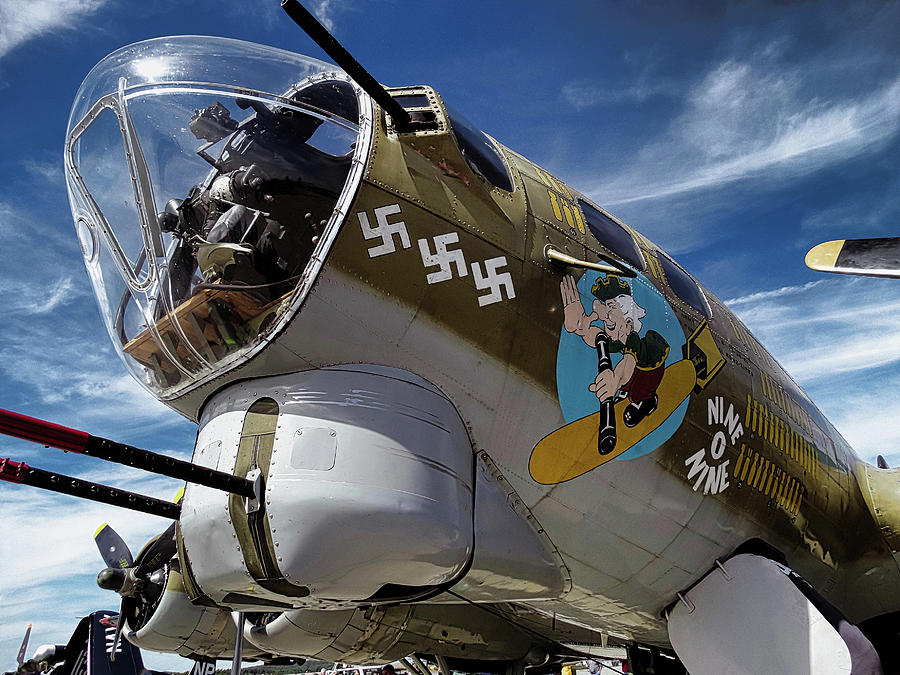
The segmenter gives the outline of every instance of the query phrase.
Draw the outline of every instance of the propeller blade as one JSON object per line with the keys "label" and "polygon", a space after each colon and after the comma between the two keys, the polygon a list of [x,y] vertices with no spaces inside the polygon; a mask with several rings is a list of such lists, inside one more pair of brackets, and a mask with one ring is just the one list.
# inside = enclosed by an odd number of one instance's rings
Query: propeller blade
{"label": "propeller blade", "polygon": [[366,92],[391,116],[397,129],[407,132],[413,130],[413,123],[409,112],[395,99],[388,92],[328,31],[308,10],[296,0],[282,0],[281,6],[291,19]]}
{"label": "propeller blade", "polygon": [[119,569],[125,569],[133,566],[133,557],[128,546],[113,528],[104,522],[94,534],[94,539],[102,557],[108,568]]}
{"label": "propeller blade", "polygon": [[17,662],[18,666],[22,666],[24,662],[28,643],[32,627],[32,624],[28,624],[23,641],[19,650],[17,657]]}
{"label": "propeller blade", "polygon": [[900,237],[853,239],[828,241],[815,246],[807,253],[805,261],[809,268],[817,271],[877,277],[900,278]]}
{"label": "propeller blade", "polygon": [[165,564],[177,553],[177,547],[175,536],[176,523],[174,520],[167,530],[149,543],[139,557],[135,572],[136,576],[142,578],[161,568]]}
{"label": "propeller blade", "polygon": [[116,663],[116,655],[121,637],[121,635],[125,622],[125,605],[127,598],[123,597],[121,602],[118,616],[116,620],[116,626],[114,636],[109,654],[110,654],[109,659],[110,663]]}

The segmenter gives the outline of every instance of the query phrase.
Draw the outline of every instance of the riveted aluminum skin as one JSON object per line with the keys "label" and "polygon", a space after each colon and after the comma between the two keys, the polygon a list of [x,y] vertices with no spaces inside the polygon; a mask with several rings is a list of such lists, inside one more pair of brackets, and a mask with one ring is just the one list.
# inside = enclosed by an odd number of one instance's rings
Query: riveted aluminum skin
{"label": "riveted aluminum skin", "polygon": [[[218,603],[230,592],[246,593],[257,586],[244,561],[244,556],[232,523],[229,507],[230,494],[195,484],[187,484],[182,502],[180,525],[186,565],[204,593]],[[245,412],[252,400],[233,396],[227,398],[226,410],[218,410],[214,404],[207,409],[216,411],[214,425],[201,423],[192,460],[199,465],[230,473],[234,471]]]}
{"label": "riveted aluminum skin", "polygon": [[[361,601],[375,595],[385,584],[424,589],[454,581],[471,562],[474,544],[473,519],[473,454],[466,430],[453,406],[440,392],[422,379],[395,369],[365,366],[346,366],[271,377],[234,385],[216,394],[204,411],[194,462],[233,472],[246,413],[259,399],[272,399],[279,408],[270,465],[265,468],[265,521],[272,549],[252,552],[259,557],[270,556],[276,561],[278,580],[308,592],[278,594],[270,579],[254,578],[250,571],[249,546],[267,546],[266,538],[249,543],[233,528],[227,506],[228,495],[193,486],[184,494],[182,524],[183,540],[195,582],[215,600],[224,602],[228,594],[245,596],[241,606],[253,606],[252,598],[304,605],[318,600],[333,603]],[[191,554],[202,547],[208,555]]]}
{"label": "riveted aluminum skin", "polygon": [[530,664],[546,661],[546,652],[533,646],[533,636],[519,626],[492,613],[474,610],[469,606],[441,606],[429,604],[377,606],[354,610],[322,610],[300,609],[286,612],[267,625],[258,627],[245,626],[244,638],[259,648],[283,654],[309,657],[328,662],[340,661],[354,663],[392,662],[415,652],[442,652],[451,657],[481,659],[521,658]]}

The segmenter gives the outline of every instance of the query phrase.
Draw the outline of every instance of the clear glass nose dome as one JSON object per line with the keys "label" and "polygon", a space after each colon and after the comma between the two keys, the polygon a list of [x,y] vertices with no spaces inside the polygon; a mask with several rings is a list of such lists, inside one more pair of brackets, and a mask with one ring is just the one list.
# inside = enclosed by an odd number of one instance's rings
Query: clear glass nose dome
{"label": "clear glass nose dome", "polygon": [[71,207],[84,257],[112,341],[135,377],[160,398],[170,397],[261,349],[300,306],[356,192],[371,140],[371,102],[344,73],[323,62],[274,48],[222,38],[172,37],[137,43],[109,55],[92,70],[80,88],[68,124],[65,161]]}

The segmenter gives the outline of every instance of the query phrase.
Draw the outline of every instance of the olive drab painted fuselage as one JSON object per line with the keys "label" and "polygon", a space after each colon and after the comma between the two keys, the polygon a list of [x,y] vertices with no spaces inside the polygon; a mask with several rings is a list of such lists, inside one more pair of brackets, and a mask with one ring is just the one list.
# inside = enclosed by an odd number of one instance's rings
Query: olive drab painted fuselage
{"label": "olive drab painted fuselage", "polygon": [[[195,420],[209,397],[229,382],[341,364],[364,363],[402,368],[431,382],[452,401],[466,425],[475,450],[490,461],[529,516],[558,552],[567,582],[562,592],[534,602],[543,611],[650,643],[667,643],[662,608],[742,543],[758,538],[783,551],[792,567],[856,622],[900,607],[900,576],[892,551],[889,504],[880,504],[892,473],[865,466],[799,388],[732,313],[652,243],[550,173],[497,143],[512,189],[493,185],[462,156],[441,98],[427,86],[400,91],[427,99],[421,106],[435,116],[430,127],[399,135],[379,109],[373,106],[372,139],[360,185],[312,288],[294,317],[253,357],[166,402]],[[548,247],[590,264],[610,259],[624,264],[622,273],[551,262]],[[598,420],[605,402],[615,425],[613,444],[603,453],[598,447]],[[597,369],[600,341],[611,351],[607,376]],[[597,395],[599,387],[613,388],[606,402]],[[616,243],[603,237],[618,227]]]}

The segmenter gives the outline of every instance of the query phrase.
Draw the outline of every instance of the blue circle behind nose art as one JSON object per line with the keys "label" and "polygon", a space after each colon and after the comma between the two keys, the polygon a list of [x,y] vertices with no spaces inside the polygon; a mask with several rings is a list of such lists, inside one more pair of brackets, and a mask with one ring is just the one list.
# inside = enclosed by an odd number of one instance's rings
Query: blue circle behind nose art
{"label": "blue circle behind nose art", "polygon": [[[598,363],[597,349],[588,346],[580,336],[570,333],[562,325],[557,362],[557,376],[558,398],[566,424],[599,411],[599,403],[595,394],[588,389],[596,378]],[[642,338],[650,328],[660,334],[669,343],[669,352],[665,362],[667,367],[682,359],[682,348],[685,342],[685,334],[670,305],[654,285],[641,274],[634,278],[623,278],[629,285],[635,302],[646,311],[639,334]],[[690,398],[689,396],[662,424],[616,459],[632,459],[654,451],[675,433],[683,421]],[[590,290],[597,278],[606,275],[599,272],[589,270],[583,274],[577,285],[583,307],[590,316],[595,298]],[[622,357],[621,352],[611,356],[614,369]],[[600,327],[603,322],[597,321],[593,324]]]}

